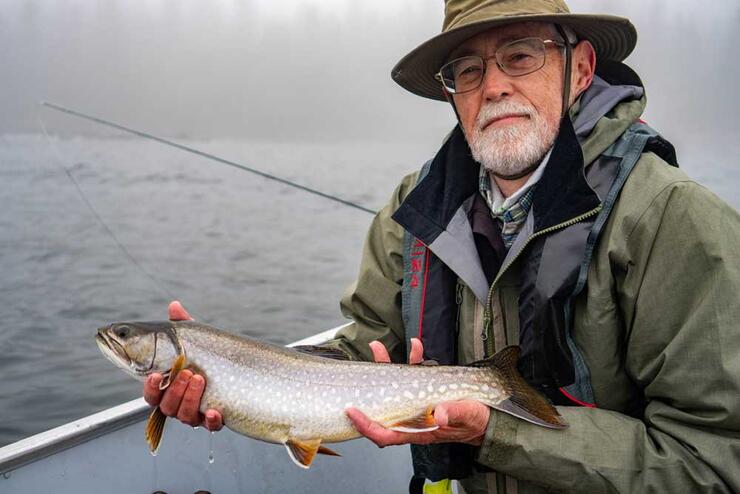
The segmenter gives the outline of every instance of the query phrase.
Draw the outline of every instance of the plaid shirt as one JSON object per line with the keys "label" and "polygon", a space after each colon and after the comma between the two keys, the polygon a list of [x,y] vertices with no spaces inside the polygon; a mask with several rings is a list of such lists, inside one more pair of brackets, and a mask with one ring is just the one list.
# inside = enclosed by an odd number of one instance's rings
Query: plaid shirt
{"label": "plaid shirt", "polygon": [[479,182],[479,189],[491,210],[492,216],[502,224],[502,238],[507,249],[511,247],[527,217],[532,205],[534,187],[542,175],[550,155],[549,151],[538,167],[524,186],[509,198],[504,198],[496,185],[491,182],[489,175],[483,166],[480,167]]}

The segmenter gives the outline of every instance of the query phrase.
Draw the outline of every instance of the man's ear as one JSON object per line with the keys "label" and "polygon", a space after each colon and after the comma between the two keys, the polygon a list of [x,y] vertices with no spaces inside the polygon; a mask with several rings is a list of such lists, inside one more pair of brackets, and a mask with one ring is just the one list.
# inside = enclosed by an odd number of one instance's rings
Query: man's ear
{"label": "man's ear", "polygon": [[571,74],[571,104],[584,91],[591,85],[595,71],[596,59],[595,51],[590,42],[586,40],[582,40],[574,47],[572,52],[573,68]]}

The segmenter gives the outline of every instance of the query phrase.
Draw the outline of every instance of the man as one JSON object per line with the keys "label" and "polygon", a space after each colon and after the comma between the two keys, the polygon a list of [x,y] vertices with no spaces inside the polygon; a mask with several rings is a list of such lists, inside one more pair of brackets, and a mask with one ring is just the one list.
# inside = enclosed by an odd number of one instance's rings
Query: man
{"label": "man", "polygon": [[[465,365],[491,355],[509,344],[521,345],[520,372],[556,405],[570,427],[563,431],[544,429],[469,400],[440,404],[434,411],[439,430],[416,434],[388,431],[352,408],[347,413],[359,431],[381,446],[411,442],[417,490],[423,480],[461,479],[465,492],[740,492],[740,334],[737,330],[740,226],[738,213],[676,169],[674,147],[638,119],[646,103],[640,79],[622,61],[634,48],[637,33],[626,18],[570,14],[562,0],[447,0],[443,32],[405,56],[393,71],[393,79],[414,94],[449,102],[460,121],[434,158],[417,173],[406,177],[370,227],[358,278],[342,300],[342,311],[356,322],[330,343],[358,359],[402,362],[408,349],[412,363],[431,358],[445,364]],[[201,418],[197,411],[205,380],[185,371],[161,398],[155,377],[144,386],[148,402],[192,425],[220,428],[220,414],[211,409]],[[178,304],[171,306],[171,318],[188,317]]]}

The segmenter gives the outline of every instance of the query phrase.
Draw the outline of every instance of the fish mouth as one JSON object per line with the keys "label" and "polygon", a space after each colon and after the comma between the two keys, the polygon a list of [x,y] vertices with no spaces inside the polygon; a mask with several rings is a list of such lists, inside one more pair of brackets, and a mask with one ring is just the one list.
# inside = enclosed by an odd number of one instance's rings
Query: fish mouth
{"label": "fish mouth", "polygon": [[109,334],[112,326],[100,327],[95,336],[97,345],[105,357],[118,367],[135,377],[139,379],[149,374],[154,368],[157,355],[157,335],[154,336],[154,347],[151,360],[147,366],[141,366],[130,356],[123,345],[114,337]]}
{"label": "fish mouth", "polygon": [[132,361],[123,347],[123,346],[114,339],[108,336],[106,333],[107,328],[100,328],[95,336],[98,346],[104,355],[110,360],[120,366],[120,364],[125,363],[129,368],[132,364]]}

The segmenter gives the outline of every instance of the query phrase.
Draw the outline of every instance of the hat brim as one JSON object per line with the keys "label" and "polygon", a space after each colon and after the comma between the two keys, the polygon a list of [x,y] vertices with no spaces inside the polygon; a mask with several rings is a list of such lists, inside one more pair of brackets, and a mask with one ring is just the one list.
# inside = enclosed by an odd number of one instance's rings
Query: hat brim
{"label": "hat brim", "polygon": [[440,34],[422,44],[402,58],[393,69],[391,74],[394,81],[409,91],[423,97],[444,101],[446,100],[441,84],[433,77],[447,60],[449,53],[466,40],[493,27],[520,22],[544,22],[558,24],[572,28],[580,40],[587,39],[594,47],[597,59],[623,61],[634,49],[637,39],[636,29],[628,19],[615,15],[569,14],[550,14],[522,15],[498,18],[465,25]]}

